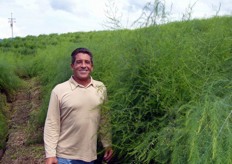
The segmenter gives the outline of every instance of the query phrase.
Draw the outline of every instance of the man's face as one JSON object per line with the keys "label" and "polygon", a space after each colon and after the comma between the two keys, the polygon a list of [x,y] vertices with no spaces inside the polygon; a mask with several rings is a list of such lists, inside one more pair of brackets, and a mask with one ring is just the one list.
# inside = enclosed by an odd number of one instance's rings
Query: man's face
{"label": "man's face", "polygon": [[76,58],[74,64],[71,64],[72,69],[73,71],[74,79],[78,81],[87,82],[89,81],[90,77],[90,73],[91,73],[93,69],[93,65],[91,61],[91,59],[89,55],[84,53],[78,53],[75,58]]}

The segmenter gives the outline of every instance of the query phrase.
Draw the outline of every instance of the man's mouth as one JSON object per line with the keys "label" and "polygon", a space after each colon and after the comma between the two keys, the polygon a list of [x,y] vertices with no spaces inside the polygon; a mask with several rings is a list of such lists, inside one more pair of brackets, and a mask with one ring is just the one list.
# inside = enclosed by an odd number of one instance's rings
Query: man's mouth
{"label": "man's mouth", "polygon": [[80,73],[87,73],[88,72],[87,68],[86,70],[79,70]]}

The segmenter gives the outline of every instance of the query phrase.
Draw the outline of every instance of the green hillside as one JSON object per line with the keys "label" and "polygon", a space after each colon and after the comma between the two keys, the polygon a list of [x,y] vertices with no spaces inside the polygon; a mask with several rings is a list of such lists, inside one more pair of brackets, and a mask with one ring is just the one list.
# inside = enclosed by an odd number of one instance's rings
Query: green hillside
{"label": "green hillside", "polygon": [[[93,77],[104,82],[108,89],[109,102],[107,105],[110,109],[112,123],[113,141],[115,153],[115,160],[119,163],[214,163],[232,163],[232,32],[232,17],[225,16],[207,19],[176,22],[133,30],[99,31],[94,32],[41,35],[37,37],[29,36],[23,38],[5,39],[0,42],[0,89],[1,93],[0,106],[0,148],[4,147],[7,130],[7,122],[8,114],[7,101],[10,102],[16,90],[24,85],[22,79],[36,77],[42,86],[42,102],[39,112],[31,114],[31,122],[34,132],[43,127],[51,89],[58,83],[65,81],[71,76],[70,64],[71,60],[70,55],[73,49],[80,47],[86,47],[93,51],[94,69]],[[42,143],[41,135],[35,141]]]}

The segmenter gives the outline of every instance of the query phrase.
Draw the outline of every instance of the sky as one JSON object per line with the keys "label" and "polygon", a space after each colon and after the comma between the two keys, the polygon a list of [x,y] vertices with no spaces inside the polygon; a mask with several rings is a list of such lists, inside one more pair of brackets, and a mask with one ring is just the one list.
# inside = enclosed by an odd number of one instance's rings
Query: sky
{"label": "sky", "polygon": [[[113,17],[113,14],[120,22],[122,27],[130,29],[136,28],[130,25],[141,16],[144,6],[150,2],[154,4],[155,0],[0,0],[0,39],[15,37],[25,37],[29,35],[36,36],[45,34],[45,35],[54,33],[59,34],[74,32],[85,32],[94,31],[109,30],[109,25],[107,16]],[[166,11],[168,14],[169,22],[181,20],[184,14],[191,10],[191,18],[203,19],[218,15],[232,15],[232,0],[165,0],[158,0],[165,4]],[[11,19],[13,22],[13,28],[11,28]]]}

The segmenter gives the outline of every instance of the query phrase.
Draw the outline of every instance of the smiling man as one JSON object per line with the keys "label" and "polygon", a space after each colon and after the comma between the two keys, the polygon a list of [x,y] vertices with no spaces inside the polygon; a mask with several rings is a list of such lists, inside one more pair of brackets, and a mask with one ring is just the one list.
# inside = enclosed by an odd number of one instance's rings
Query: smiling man
{"label": "smiling man", "polygon": [[101,105],[107,100],[106,87],[102,82],[94,80],[91,76],[91,72],[93,71],[93,59],[92,54],[87,48],[77,48],[71,53],[72,60],[71,67],[73,71],[73,74],[69,80],[63,83],[56,85],[54,89],[52,90],[45,124],[44,131],[44,138],[46,158],[46,164],[93,164],[97,157],[97,141],[98,131],[99,129],[100,138],[102,143],[105,148],[105,153],[104,157],[105,161],[109,161],[112,157],[113,151],[111,147],[111,136],[109,124],[109,120],[105,115],[101,114]]}

